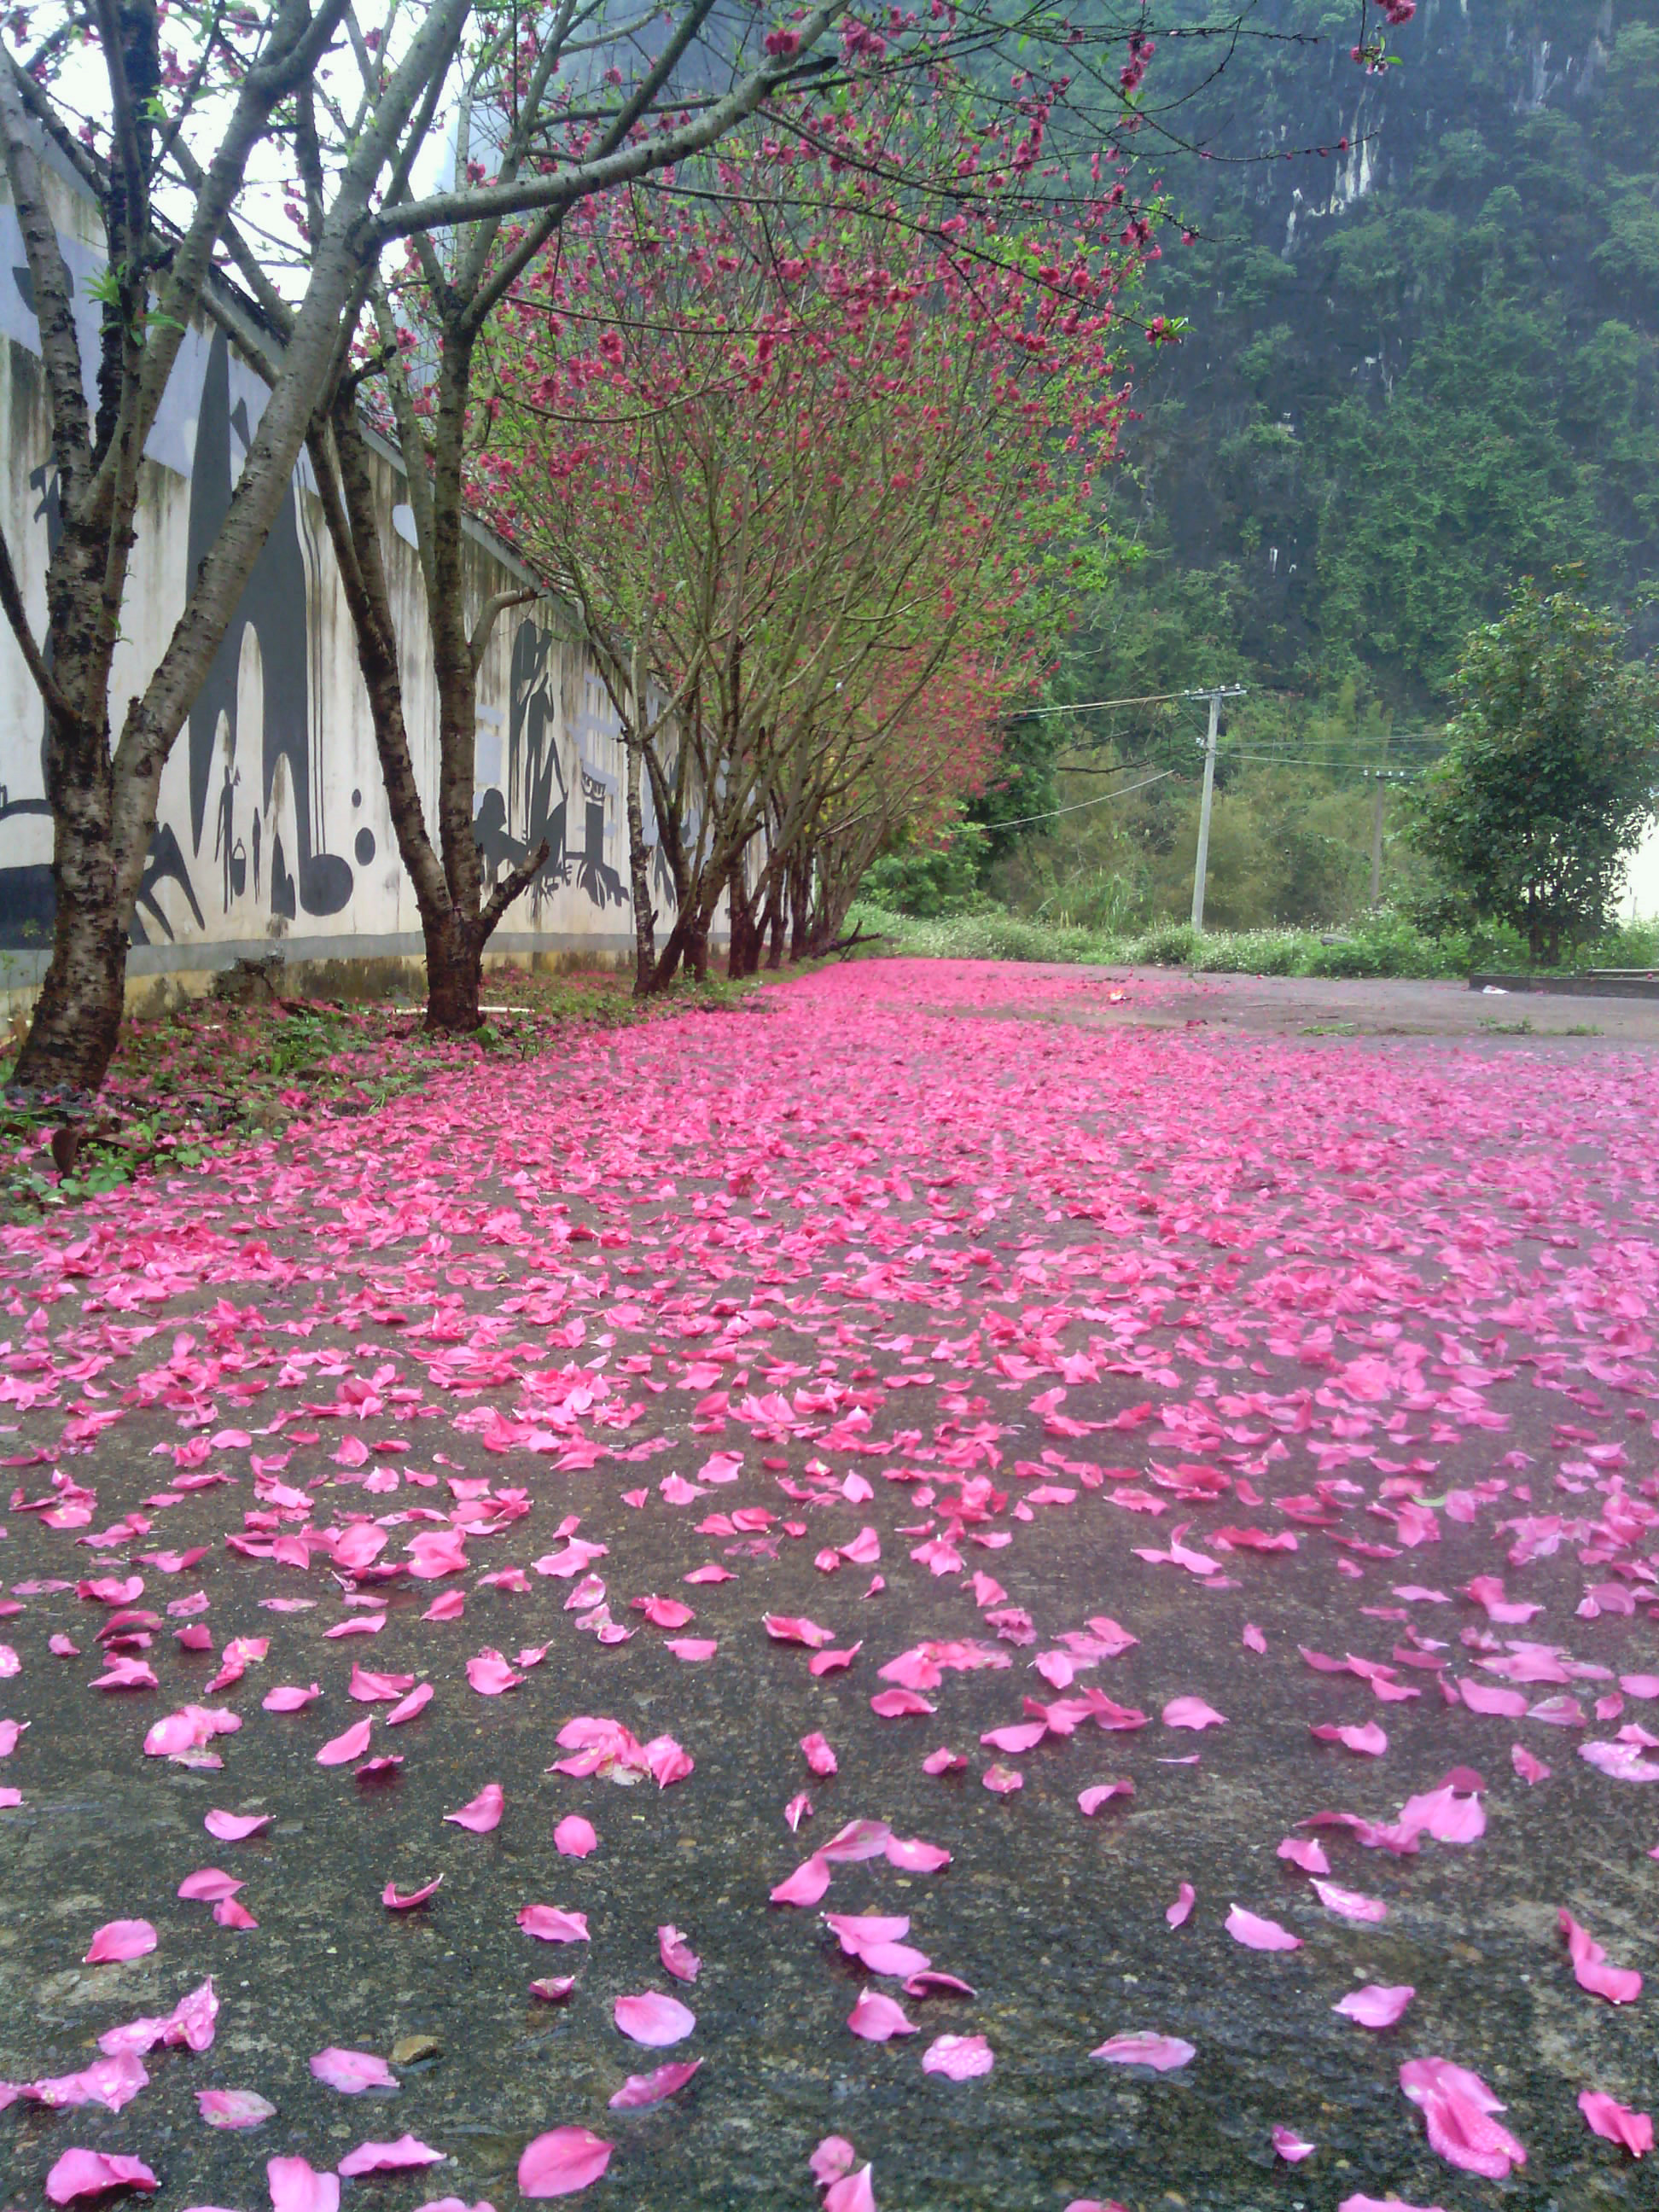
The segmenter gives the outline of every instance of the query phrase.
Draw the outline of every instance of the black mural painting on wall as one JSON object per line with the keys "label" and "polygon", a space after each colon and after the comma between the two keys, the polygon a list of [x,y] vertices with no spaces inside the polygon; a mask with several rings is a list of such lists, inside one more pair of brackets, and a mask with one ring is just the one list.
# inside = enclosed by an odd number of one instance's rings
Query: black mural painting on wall
{"label": "black mural painting on wall", "polygon": [[[259,640],[264,692],[263,751],[251,827],[255,894],[260,893],[260,816],[270,805],[279,760],[287,762],[298,841],[295,884],[277,836],[270,855],[270,910],[292,919],[301,906],[310,914],[333,915],[349,902],[355,878],[347,861],[316,849],[311,816],[310,733],[306,582],[292,486],[190,719],[189,747],[192,849],[199,857],[215,738],[222,709],[235,757],[237,677],[244,629],[252,623]],[[186,573],[192,577],[229,510],[233,428],[246,452],[250,433],[245,407],[229,405],[228,344],[219,333],[210,348],[192,469]],[[0,949],[45,948],[56,914],[50,863],[0,864]],[[150,927],[171,941],[174,933],[156,893],[168,881],[180,890],[199,930],[206,927],[185,855],[171,825],[161,823],[152,837],[129,935],[135,945],[150,943]],[[30,483],[41,495],[33,518],[46,523],[48,557],[62,538],[56,471],[49,462],[31,472]],[[241,838],[227,835],[220,820],[228,904],[246,881],[247,854]],[[13,799],[0,784],[0,856],[5,851],[4,823],[13,817],[51,817],[46,797]],[[32,281],[26,266],[10,272],[26,306],[33,313]],[[45,726],[42,718],[41,763],[45,785]]]}
{"label": "black mural painting on wall", "polygon": [[612,902],[624,906],[630,902],[618,875],[604,860],[605,818],[609,793],[608,783],[581,763],[580,769],[585,816],[585,841],[582,851],[572,856],[575,882],[601,910]]}
{"label": "black mural painting on wall", "polygon": [[[547,889],[574,882],[597,907],[629,904],[629,892],[604,857],[605,817],[609,787],[578,759],[584,843],[573,849],[568,841],[569,795],[556,742],[552,634],[528,617],[516,629],[511,657],[507,793],[490,787],[482,793],[473,830],[487,884],[494,884],[502,869],[521,866],[544,839],[550,854],[530,889],[535,911]],[[514,837],[508,824],[515,813],[526,823],[523,840]]]}
{"label": "black mural painting on wall", "polygon": [[[528,617],[516,629],[511,656],[507,795],[493,789],[484,792],[473,827],[488,880],[492,885],[502,864],[518,867],[545,839],[550,854],[530,888],[533,908],[538,911],[545,891],[568,879],[566,848],[567,793],[556,743],[550,634]],[[513,837],[508,824],[516,813],[526,822],[523,841]]]}
{"label": "black mural painting on wall", "polygon": [[[224,716],[230,746],[221,771],[240,781],[237,719],[238,679],[245,631],[251,626],[258,642],[263,688],[263,744],[252,791],[253,822],[270,811],[280,763],[286,764],[298,845],[291,869],[279,831],[272,838],[270,858],[270,912],[292,921],[299,911],[322,917],[340,912],[352,897],[355,872],[344,858],[319,849],[312,817],[311,728],[306,579],[295,489],[292,483],[189,718],[189,777],[192,851],[200,855],[220,719]],[[201,401],[192,471],[186,573],[192,575],[223,526],[232,496],[232,435],[245,454],[252,435],[243,401],[230,405],[228,344],[221,332],[211,342]],[[222,848],[228,904],[236,872],[234,823],[225,820],[224,802],[235,787],[222,791],[216,853]],[[248,855],[240,856],[244,883]]]}

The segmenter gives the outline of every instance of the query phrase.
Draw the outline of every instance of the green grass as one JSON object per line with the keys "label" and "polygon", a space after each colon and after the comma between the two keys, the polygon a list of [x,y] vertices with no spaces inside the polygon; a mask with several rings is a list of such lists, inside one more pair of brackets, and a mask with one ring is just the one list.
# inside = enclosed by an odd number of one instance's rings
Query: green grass
{"label": "green grass", "polygon": [[[161,1018],[127,1020],[106,1084],[89,1108],[69,1111],[27,1106],[3,1094],[17,1037],[0,1051],[0,1223],[34,1219],[149,1176],[192,1169],[239,1144],[282,1135],[295,1121],[367,1114],[443,1073],[486,1060],[532,1061],[581,1030],[619,1028],[693,1009],[718,1010],[758,1004],[757,983],[682,978],[661,998],[636,1005],[627,977],[608,971],[550,976],[505,967],[484,976],[484,999],[493,1011],[469,1038],[428,1037],[422,1029],[420,1007],[401,1000],[349,1006],[318,1001],[239,1005],[204,997]],[[76,1140],[72,1164],[60,1169],[51,1140],[71,1127]]]}
{"label": "green grass", "polygon": [[[1114,933],[1037,921],[1000,908],[982,908],[926,921],[861,902],[848,919],[882,939],[872,950],[918,957],[1077,964],[1170,966],[1212,972],[1334,977],[1465,978],[1475,969],[1523,970],[1530,967],[1523,941],[1511,931],[1493,928],[1431,936],[1397,915],[1371,917],[1339,933],[1288,929],[1196,933],[1186,923],[1165,923],[1139,932]],[[1659,967],[1659,925],[1632,925],[1581,951],[1571,966]]]}

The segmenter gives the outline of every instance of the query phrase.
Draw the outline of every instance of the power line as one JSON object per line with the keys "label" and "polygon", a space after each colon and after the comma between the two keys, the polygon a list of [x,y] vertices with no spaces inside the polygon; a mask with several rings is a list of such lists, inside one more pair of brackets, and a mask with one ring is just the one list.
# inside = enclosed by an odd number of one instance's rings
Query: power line
{"label": "power line", "polygon": [[1150,764],[1152,757],[1148,756],[1105,765],[1097,765],[1057,761],[1054,763],[1054,772],[1061,775],[1109,775],[1127,771]]}
{"label": "power line", "polygon": [[1086,809],[1141,789],[1176,773],[1174,769],[1166,769],[1136,783],[1095,796],[1089,799],[1030,816],[1006,821],[994,821],[985,825],[988,830],[999,830],[1025,826]]}
{"label": "power line", "polygon": [[[1004,718],[1009,720],[1022,720],[1102,709],[1209,698],[1216,687],[1206,687],[1165,694],[1077,702],[1073,704],[1018,711]],[[1218,687],[1222,697],[1243,696],[1243,686]]]}
{"label": "power line", "polygon": [[[1222,760],[1249,760],[1280,765],[1312,767],[1328,770],[1348,769],[1363,774],[1384,772],[1379,766],[1356,762],[1349,756],[1269,751],[1237,748],[1229,748],[1221,754]],[[1432,763],[1425,759],[1407,764],[1407,772],[1414,772]]]}

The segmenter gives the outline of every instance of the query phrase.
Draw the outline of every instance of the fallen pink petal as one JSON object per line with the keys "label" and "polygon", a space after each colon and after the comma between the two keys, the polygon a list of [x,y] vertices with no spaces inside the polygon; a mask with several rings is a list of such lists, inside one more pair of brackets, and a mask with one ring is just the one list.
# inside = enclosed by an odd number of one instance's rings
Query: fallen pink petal
{"label": "fallen pink petal", "polygon": [[1162,1717],[1165,1726],[1176,1729],[1202,1730],[1227,1724],[1224,1717],[1200,1697],[1183,1696],[1170,1700],[1163,1708]]}
{"label": "fallen pink petal", "polygon": [[83,2197],[100,2196],[116,2188],[149,2192],[160,2186],[156,2175],[142,2160],[133,2155],[70,2148],[56,2159],[46,2178],[46,2197],[55,2205],[67,2205]]}
{"label": "fallen pink petal", "polygon": [[925,2072],[941,2075],[954,2081],[967,2081],[992,2072],[994,2063],[994,2053],[984,2037],[978,2035],[958,2036],[946,2033],[937,2038],[922,2054],[921,2065]]}
{"label": "fallen pink petal", "polygon": [[1078,1804],[1085,1817],[1091,1817],[1103,1806],[1115,1801],[1132,1799],[1136,1794],[1134,1782],[1127,1778],[1117,1778],[1106,1783],[1091,1785],[1078,1794]]}
{"label": "fallen pink petal", "polygon": [[208,2088],[196,2091],[197,2102],[201,2117],[210,2126],[234,2131],[256,2127],[276,2115],[276,2106],[256,2092]]}
{"label": "fallen pink petal", "polygon": [[366,1717],[322,1745],[314,1754],[317,1764],[327,1766],[336,1766],[350,1763],[361,1758],[369,1747],[373,1718]]}
{"label": "fallen pink petal", "polygon": [[1579,2093],[1577,2102],[1588,2126],[1597,2135],[1620,2145],[1634,2157],[1639,2158],[1652,2151],[1655,2141],[1653,2121],[1650,2115],[1625,2106],[1606,2093],[1586,2088]]}
{"label": "fallen pink petal", "polygon": [[702,1962],[681,1932],[671,1924],[664,1924],[658,1929],[659,1958],[665,1970],[678,1979],[686,1982],[695,1982],[700,1971]]}
{"label": "fallen pink petal", "polygon": [[696,2016],[678,1999],[656,1991],[617,1997],[611,2009],[616,2027],[632,2040],[650,2047],[658,2048],[673,2045],[695,2032]]}
{"label": "fallen pink petal", "polygon": [[884,2042],[895,2037],[912,2035],[918,2031],[896,2001],[881,1993],[866,1988],[860,1990],[847,2023],[854,2034],[866,2040]]}
{"label": "fallen pink petal", "polygon": [[1363,2192],[1354,2192],[1342,2198],[1336,2212],[1446,2212],[1441,2205],[1426,2206],[1411,2204],[1394,2195],[1383,2200]]}
{"label": "fallen pink petal", "polygon": [[521,1908],[516,1917],[520,1929],[541,1941],[561,1943],[586,1942],[590,1940],[586,1914],[541,1904],[535,1904]]}
{"label": "fallen pink petal", "polygon": [[1409,1985],[1382,1986],[1372,1984],[1351,1991],[1335,2002],[1332,2009],[1359,2025],[1376,2031],[1395,2026],[1408,2008],[1416,1991]]}
{"label": "fallen pink petal", "polygon": [[535,2201],[579,2193],[599,2179],[607,2170],[613,2146],[583,2126],[564,2126],[538,2136],[526,2146],[518,2163],[517,2179],[520,2194]]}
{"label": "fallen pink petal", "polygon": [[301,2157],[274,2157],[267,2161],[266,2169],[272,2212],[340,2212],[340,2182],[333,2172],[319,2173]]}
{"label": "fallen pink petal", "polygon": [[367,2141],[339,2160],[336,2171],[344,2178],[428,2167],[446,2161],[446,2154],[428,2146],[407,2133],[394,2140],[386,2142]]}
{"label": "fallen pink petal", "polygon": [[204,1815],[204,1826],[208,1833],[218,1840],[228,1842],[240,1842],[260,1834],[271,1825],[272,1815],[239,1815],[215,1809]]}
{"label": "fallen pink petal", "polygon": [[131,1961],[155,1950],[158,1940],[155,1928],[144,1919],[128,1919],[109,1922],[95,1930],[83,1960],[88,1964]]}
{"label": "fallen pink petal", "polygon": [[1513,2166],[1526,2164],[1526,2148],[1492,2117],[1506,2109],[1479,2075],[1441,2057],[1408,2061],[1400,2068],[1400,2084],[1407,2097],[1423,2112],[1430,2145],[1450,2166],[1494,2180],[1506,2179]]}
{"label": "fallen pink petal", "polygon": [[821,1778],[829,1777],[839,1771],[836,1753],[821,1733],[814,1732],[801,1739],[800,1750],[811,1772]]}
{"label": "fallen pink petal", "polygon": [[314,2055],[309,2062],[309,2070],[317,2080],[343,2094],[356,2094],[373,2088],[397,2088],[397,2079],[386,2062],[375,2054],[331,2046]]}
{"label": "fallen pink petal", "polygon": [[388,1881],[381,1892],[381,1902],[387,1909],[400,1911],[411,1910],[429,1899],[441,1886],[444,1876],[441,1874],[424,1884],[408,1893],[399,1893],[394,1882]]}
{"label": "fallen pink petal", "polygon": [[500,1785],[491,1782],[465,1806],[443,1816],[446,1822],[479,1834],[491,1832],[500,1823],[504,1808],[504,1796]]}
{"label": "fallen pink petal", "polygon": [[820,2201],[820,2212],[878,2212],[877,2200],[873,2192],[873,2166],[868,2163],[830,2184]]}
{"label": "fallen pink petal", "polygon": [[1301,1948],[1301,1940],[1278,1923],[1234,1904],[1231,1906],[1224,1925],[1235,1942],[1249,1949],[1269,1952],[1285,1952]]}
{"label": "fallen pink petal", "polygon": [[1321,1903],[1328,1912],[1352,1922],[1366,1923],[1379,1923],[1389,1917],[1387,1902],[1347,1888],[1333,1881],[1316,1877],[1311,1885]]}
{"label": "fallen pink petal", "polygon": [[809,2164],[814,2179],[821,2187],[851,2172],[858,2165],[858,2155],[850,2141],[836,2136],[823,2137],[811,2154]]}
{"label": "fallen pink petal", "polygon": [[1638,1971],[1615,1967],[1608,1963],[1605,1950],[1565,1907],[1559,1912],[1559,1922],[1579,1987],[1614,2004],[1633,2003],[1640,1995],[1644,1980]]}
{"label": "fallen pink petal", "polygon": [[1177,2069],[1189,2063],[1195,2055],[1194,2046],[1182,2039],[1152,2032],[1139,2031],[1115,2035],[1092,2050],[1090,2055],[1114,2064],[1145,2065],[1160,2072]]}
{"label": "fallen pink petal", "polygon": [[690,2081],[704,2063],[701,2058],[689,2061],[667,2062],[647,2075],[629,2076],[622,2088],[611,2096],[607,2102],[611,2109],[646,2109],[675,2094]]}

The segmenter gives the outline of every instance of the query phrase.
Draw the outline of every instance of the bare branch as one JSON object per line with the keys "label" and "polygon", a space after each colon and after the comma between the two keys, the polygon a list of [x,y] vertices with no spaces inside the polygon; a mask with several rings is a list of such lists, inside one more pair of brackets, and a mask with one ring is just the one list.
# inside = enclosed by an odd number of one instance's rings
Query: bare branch
{"label": "bare branch", "polygon": [[534,878],[549,857],[550,846],[544,839],[532,855],[498,884],[482,909],[477,927],[481,944],[493,933],[510,905],[533,883]]}
{"label": "bare branch", "polygon": [[3,531],[0,531],[0,601],[32,678],[49,711],[60,720],[77,726],[82,720],[57,683],[33,637]]}
{"label": "bare branch", "polygon": [[[582,162],[560,174],[516,179],[507,184],[439,194],[382,211],[374,222],[378,237],[384,242],[447,225],[465,224],[549,208],[567,208],[584,198],[673,164],[714,143],[756,109],[788,74],[790,64],[777,58],[754,70],[736,88],[687,123]],[[817,41],[844,11],[848,0],[823,0],[802,21],[799,35],[802,49]]]}
{"label": "bare branch", "polygon": [[484,601],[471,636],[470,647],[475,676],[481,664],[495,623],[501,614],[516,606],[533,603],[544,595],[535,586],[497,591]]}

